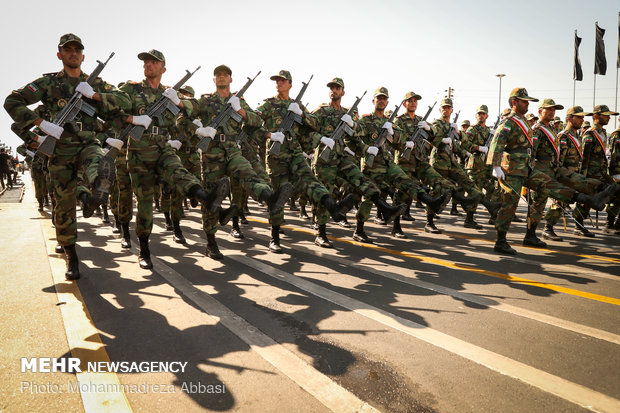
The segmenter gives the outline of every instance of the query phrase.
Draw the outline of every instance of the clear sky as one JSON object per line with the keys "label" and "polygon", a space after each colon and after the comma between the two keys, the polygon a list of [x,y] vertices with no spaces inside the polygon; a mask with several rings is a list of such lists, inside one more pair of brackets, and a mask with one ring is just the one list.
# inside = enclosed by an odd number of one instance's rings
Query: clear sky
{"label": "clear sky", "polygon": [[[526,87],[531,96],[554,99],[567,108],[572,105],[574,30],[584,39],[579,50],[585,79],[577,83],[576,103],[591,111],[593,104],[594,21],[604,28],[608,68],[606,76],[596,76],[596,103],[615,107],[619,1],[601,0],[590,3],[576,0],[503,2],[490,0],[470,1],[385,0],[381,2],[364,0],[350,1],[197,1],[193,0],[76,2],[35,0],[4,2],[0,22],[0,35],[5,55],[0,71],[0,96],[4,97],[43,74],[60,70],[61,66],[56,57],[58,39],[63,33],[73,32],[83,39],[86,57],[82,69],[88,73],[112,52],[116,53],[101,76],[110,83],[143,79],[142,65],[136,54],[154,48],[165,53],[168,69],[163,82],[172,86],[189,69],[203,66],[188,83],[200,94],[214,91],[212,69],[223,62],[233,69],[233,91],[241,87],[247,77],[263,71],[244,97],[252,107],[276,93],[269,76],[284,68],[293,72],[293,97],[302,83],[314,73],[314,77],[303,100],[311,110],[329,98],[326,83],[335,76],[343,77],[346,88],[345,105],[350,105],[356,96],[369,91],[359,107],[361,113],[371,112],[372,93],[379,85],[389,88],[391,106],[398,103],[407,90],[423,95],[417,111],[421,114],[451,86],[454,90],[455,112],[461,110],[461,119],[473,119],[477,105],[488,104],[492,124],[498,111],[499,82],[496,74],[505,73],[502,83],[502,108],[507,107],[507,95],[513,87]],[[0,110],[0,140],[15,148],[22,141],[10,131],[11,118]],[[431,118],[439,116],[436,108]],[[533,103],[529,111],[537,111]]]}

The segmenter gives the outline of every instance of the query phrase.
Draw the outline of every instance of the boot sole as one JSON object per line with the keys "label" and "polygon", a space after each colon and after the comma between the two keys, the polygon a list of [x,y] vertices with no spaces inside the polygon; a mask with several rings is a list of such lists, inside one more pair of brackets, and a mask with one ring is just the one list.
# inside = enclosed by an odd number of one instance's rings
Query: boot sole
{"label": "boot sole", "polygon": [[294,189],[292,184],[289,181],[279,188],[278,197],[272,206],[269,210],[270,214],[274,215],[275,214],[280,212],[283,208],[286,203],[290,198]]}
{"label": "boot sole", "polygon": [[215,213],[220,207],[222,202],[227,196],[230,191],[230,183],[227,178],[223,178],[218,181],[216,192],[216,197],[212,202],[209,209],[211,213]]}

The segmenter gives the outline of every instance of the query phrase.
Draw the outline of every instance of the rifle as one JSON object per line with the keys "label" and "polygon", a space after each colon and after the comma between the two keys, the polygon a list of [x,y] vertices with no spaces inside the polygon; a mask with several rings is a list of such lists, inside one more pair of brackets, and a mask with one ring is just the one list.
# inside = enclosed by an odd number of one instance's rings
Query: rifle
{"label": "rifle", "polygon": [[[218,114],[209,126],[217,130],[221,126],[225,134],[229,135],[228,122],[231,118],[240,123],[243,119],[241,115],[235,111],[233,109],[229,99],[225,108],[221,111]],[[261,72],[260,70],[253,78],[247,78],[247,82],[245,84],[234,96],[241,98],[257,77]],[[204,152],[207,151],[213,138],[207,137],[203,137],[196,146]]]}
{"label": "rifle", "polygon": [[[277,131],[286,134],[288,133],[293,138],[295,135],[293,128],[294,123],[302,124],[303,120],[302,117],[290,111],[288,111],[281,123]],[[303,82],[302,81],[303,85],[296,98],[294,102],[300,104],[302,98],[309,84],[313,77],[312,74],[308,82]],[[269,149],[269,153],[275,155],[279,155],[281,143],[274,141]]]}
{"label": "rifle", "polygon": [[[353,136],[353,129],[347,125],[344,121],[340,120],[339,124],[337,126],[330,136],[335,142],[342,140],[345,133],[349,136]],[[354,104],[347,113],[350,117],[354,114],[356,110],[358,105],[363,98],[367,92],[365,91],[361,97],[356,97],[356,100]],[[327,145],[319,155],[319,157],[327,162],[328,161],[331,150]]]}
{"label": "rifle", "polygon": [[[380,148],[384,144],[386,139],[387,139],[388,133],[387,129],[383,128],[379,135],[376,139],[373,146]],[[368,154],[365,159],[365,163],[368,167],[372,167],[374,161],[375,155]],[[402,101],[395,109],[388,120],[388,122],[393,123],[393,121],[396,117],[399,110],[402,104]]]}
{"label": "rifle", "polygon": [[[428,139],[429,136],[427,131],[422,128],[417,128],[415,132],[407,140],[414,142],[414,146],[418,146],[420,139]],[[425,115],[422,119],[422,121],[426,121],[430,115],[437,102],[436,100],[433,105],[428,107],[428,109]],[[412,149],[407,147],[403,153],[402,153],[401,157],[409,161]]]}
{"label": "rifle", "polygon": [[[163,113],[167,110],[176,116],[180,111],[179,107],[173,104],[169,99],[162,95],[159,99],[152,104],[146,111],[145,114],[152,118],[157,118],[160,124],[163,123]],[[128,124],[120,133],[117,139],[121,139],[125,145],[129,137],[130,136],[139,142],[145,130],[144,126],[138,125]],[[201,68],[199,65],[193,72],[186,70],[185,76],[174,85],[173,89],[177,91],[192,77],[195,72]],[[112,147],[105,156],[115,159],[118,149]]]}
{"label": "rifle", "polygon": [[[490,146],[492,139],[494,135],[490,133],[485,143],[486,148],[487,146],[487,153],[483,154],[483,157],[481,157],[481,160],[484,165],[488,156],[488,149]],[[498,116],[495,123],[492,130],[496,130],[499,124],[501,118],[498,114]]]}
{"label": "rifle", "polygon": [[[96,108],[83,100],[83,95],[79,92],[75,92],[71,98],[61,111],[54,118],[53,123],[64,128],[64,124],[69,124],[74,131],[79,129],[74,120],[77,115],[82,112],[92,117],[96,112]],[[44,141],[38,147],[37,152],[50,156],[53,154],[56,144],[57,138],[46,136]],[[94,70],[89,76],[86,81],[89,85],[92,85],[115,53],[113,52],[104,63],[97,60],[98,64]]]}

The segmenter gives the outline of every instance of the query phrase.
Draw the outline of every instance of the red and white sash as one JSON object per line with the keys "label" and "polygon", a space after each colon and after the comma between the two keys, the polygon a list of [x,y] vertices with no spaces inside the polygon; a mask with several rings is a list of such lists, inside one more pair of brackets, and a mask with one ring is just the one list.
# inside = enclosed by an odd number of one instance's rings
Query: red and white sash
{"label": "red and white sash", "polygon": [[573,144],[577,150],[581,160],[582,158],[583,160],[583,154],[580,145],[579,141],[570,133],[568,129],[566,129],[560,134],[563,135],[567,135],[571,140]]}
{"label": "red and white sash", "polygon": [[553,132],[549,130],[542,124],[538,127],[547,137],[552,146],[556,153],[556,159],[558,159],[559,161],[560,152],[558,148],[555,143],[556,136]]}
{"label": "red and white sash", "polygon": [[516,115],[509,118],[516,123],[520,128],[523,132],[531,145],[533,144],[531,139],[530,137],[532,133],[532,131],[529,124],[525,121],[519,118]]}

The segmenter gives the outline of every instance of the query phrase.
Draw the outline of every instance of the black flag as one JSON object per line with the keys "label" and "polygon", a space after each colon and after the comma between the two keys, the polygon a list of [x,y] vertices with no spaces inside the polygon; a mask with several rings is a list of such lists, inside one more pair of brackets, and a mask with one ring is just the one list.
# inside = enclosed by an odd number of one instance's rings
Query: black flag
{"label": "black flag", "polygon": [[595,63],[594,74],[606,75],[607,64],[605,54],[605,48],[603,38],[605,30],[599,27],[597,22],[596,25],[596,32],[595,55]]}
{"label": "black flag", "polygon": [[617,64],[617,68],[620,68],[620,13],[619,11],[618,18],[618,49]]}
{"label": "black flag", "polygon": [[574,58],[574,70],[573,79],[577,81],[582,81],[583,79],[583,75],[582,68],[579,56],[579,51],[578,51],[582,38],[578,37],[577,35],[577,31],[575,31],[575,35]]}

